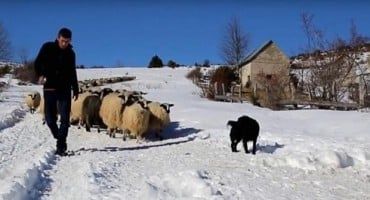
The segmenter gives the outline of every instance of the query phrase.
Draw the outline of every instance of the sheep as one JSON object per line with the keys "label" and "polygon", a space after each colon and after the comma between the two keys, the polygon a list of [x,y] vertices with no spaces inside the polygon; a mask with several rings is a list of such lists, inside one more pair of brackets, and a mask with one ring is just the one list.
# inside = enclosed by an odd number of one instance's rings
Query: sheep
{"label": "sheep", "polygon": [[72,99],[71,106],[70,123],[73,124],[78,124],[79,126],[82,125],[81,117],[82,113],[82,104],[84,100],[87,96],[94,95],[90,92],[84,92],[80,94],[79,94],[78,100]]}
{"label": "sheep", "polygon": [[141,97],[142,95],[146,95],[147,93],[141,91],[137,91],[133,90],[134,91],[123,89],[116,89],[114,92],[126,95],[127,96],[132,95],[137,97]]}
{"label": "sheep", "polygon": [[86,131],[90,133],[90,128],[93,124],[98,125],[98,132],[100,132],[100,127],[105,128],[107,128],[106,127],[101,118],[99,114],[99,112],[102,101],[103,98],[110,93],[114,91],[113,90],[109,88],[105,88],[100,91],[100,95],[90,95],[85,98],[82,105],[82,111],[81,120],[85,125]]}
{"label": "sheep", "polygon": [[83,93],[87,91],[88,91],[89,87],[85,84],[80,84],[79,89],[79,93]]}
{"label": "sheep", "polygon": [[[131,104],[127,104],[123,110],[122,113],[121,123],[118,127],[122,130],[128,130],[132,136],[136,137],[138,143],[140,143],[144,134],[148,129],[150,114],[147,101],[141,99],[136,101],[135,101]],[[125,140],[125,137],[122,138]]]}
{"label": "sheep", "polygon": [[81,121],[84,123],[86,131],[89,132],[90,132],[90,128],[93,124],[98,125],[98,132],[100,132],[100,127],[105,128],[107,128],[106,127],[101,118],[99,114],[99,112],[101,104],[101,100],[99,96],[95,95],[89,95],[91,96],[87,96],[83,102],[82,109]]}
{"label": "sheep", "polygon": [[101,100],[107,95],[110,93],[115,92],[110,88],[104,88],[100,90],[100,98]]}
{"label": "sheep", "polygon": [[245,153],[249,153],[247,143],[249,141],[253,141],[253,148],[252,153],[255,154],[256,152],[256,146],[257,138],[259,134],[259,130],[260,128],[258,123],[256,120],[249,117],[245,115],[244,115],[240,117],[239,117],[237,121],[229,120],[227,123],[228,126],[231,126],[230,135],[231,144],[231,148],[232,152],[237,152],[237,145],[242,139],[243,141],[243,145],[245,152]]}
{"label": "sheep", "polygon": [[45,98],[41,97],[40,104],[38,110],[38,111],[42,116],[42,124],[45,124],[46,123],[45,119],[44,108],[44,99]]}
{"label": "sheep", "polygon": [[169,116],[170,111],[170,107],[174,106],[174,104],[163,103],[155,102],[149,102],[148,105],[150,113],[149,126],[149,130],[153,131],[156,135],[158,137],[162,140],[164,138],[158,134],[163,131],[163,130],[170,122],[170,114]]}
{"label": "sheep", "polygon": [[32,113],[33,114],[39,106],[41,101],[41,96],[39,92],[35,91],[32,92],[27,95],[26,94],[25,101],[26,105],[29,107],[30,111],[30,113]]}
{"label": "sheep", "polygon": [[127,98],[125,95],[117,93],[111,93],[107,95],[106,95],[102,100],[99,112],[99,115],[103,121],[103,122],[107,127],[107,135],[108,133],[110,137],[115,137],[115,135],[114,131],[117,129],[121,122],[122,115],[122,111],[126,102]]}
{"label": "sheep", "polygon": [[86,88],[88,89],[86,91],[93,93],[98,94],[101,92],[102,88],[97,86],[93,87]]}

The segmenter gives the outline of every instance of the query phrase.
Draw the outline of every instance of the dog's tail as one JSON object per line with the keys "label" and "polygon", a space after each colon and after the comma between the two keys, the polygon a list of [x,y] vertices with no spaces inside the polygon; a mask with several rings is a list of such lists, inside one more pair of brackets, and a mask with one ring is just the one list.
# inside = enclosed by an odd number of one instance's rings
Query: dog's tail
{"label": "dog's tail", "polygon": [[227,126],[231,126],[232,127],[236,125],[237,123],[237,121],[230,120],[227,122]]}

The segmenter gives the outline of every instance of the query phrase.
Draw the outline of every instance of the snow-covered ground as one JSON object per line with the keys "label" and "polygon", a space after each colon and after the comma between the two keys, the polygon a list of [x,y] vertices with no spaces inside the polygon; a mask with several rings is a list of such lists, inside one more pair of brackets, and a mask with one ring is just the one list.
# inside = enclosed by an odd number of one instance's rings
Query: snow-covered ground
{"label": "snow-covered ground", "polygon": [[[168,69],[121,68],[117,69],[86,69],[77,71],[79,80],[129,75],[136,76],[136,80],[108,85],[108,87],[133,89],[147,92],[146,99],[176,104],[171,110],[171,123],[164,132],[165,139],[161,141],[151,140],[139,145],[135,140],[123,141],[121,135],[111,139],[104,133],[98,133],[94,129],[90,134],[72,125],[68,139],[68,148],[75,151],[76,155],[68,157],[58,157],[54,155],[55,143],[46,125],[42,125],[40,113],[30,114],[23,101],[24,95],[33,90],[42,91],[41,86],[16,86],[16,80],[5,80],[11,83],[0,95],[0,199],[89,199],[231,199],[301,199],[336,199],[370,199],[370,113],[355,111],[305,110],[293,111],[272,111],[268,109],[256,107],[248,103],[235,103],[215,102],[199,98],[200,91],[184,76],[192,69],[186,68]],[[236,119],[241,115],[248,115],[258,121],[261,127],[256,156],[242,152],[231,153],[227,120]],[[240,143],[238,149],[243,150]]]}

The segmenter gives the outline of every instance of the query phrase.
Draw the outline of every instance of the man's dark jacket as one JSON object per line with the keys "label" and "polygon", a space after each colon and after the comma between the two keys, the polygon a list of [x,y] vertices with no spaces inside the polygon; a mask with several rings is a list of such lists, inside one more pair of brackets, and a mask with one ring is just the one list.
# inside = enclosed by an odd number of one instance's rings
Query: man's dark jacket
{"label": "man's dark jacket", "polygon": [[54,42],[47,42],[42,46],[38,55],[35,61],[35,72],[37,77],[42,76],[46,77],[46,81],[44,85],[44,89],[55,89],[61,91],[70,90],[72,89],[74,94],[78,94],[78,86],[76,70],[75,65],[75,54],[70,44],[66,49],[61,49],[58,44],[57,40]]}

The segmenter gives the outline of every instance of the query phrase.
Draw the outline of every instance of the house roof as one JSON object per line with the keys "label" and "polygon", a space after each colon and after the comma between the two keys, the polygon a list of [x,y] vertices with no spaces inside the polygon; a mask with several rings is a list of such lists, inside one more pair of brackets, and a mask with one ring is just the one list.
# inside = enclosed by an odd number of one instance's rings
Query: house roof
{"label": "house roof", "polygon": [[274,43],[272,42],[274,41],[270,40],[266,42],[261,46],[253,51],[247,56],[246,55],[246,59],[245,57],[238,66],[239,67],[243,66],[243,65],[247,64],[253,60],[262,52],[269,46]]}

